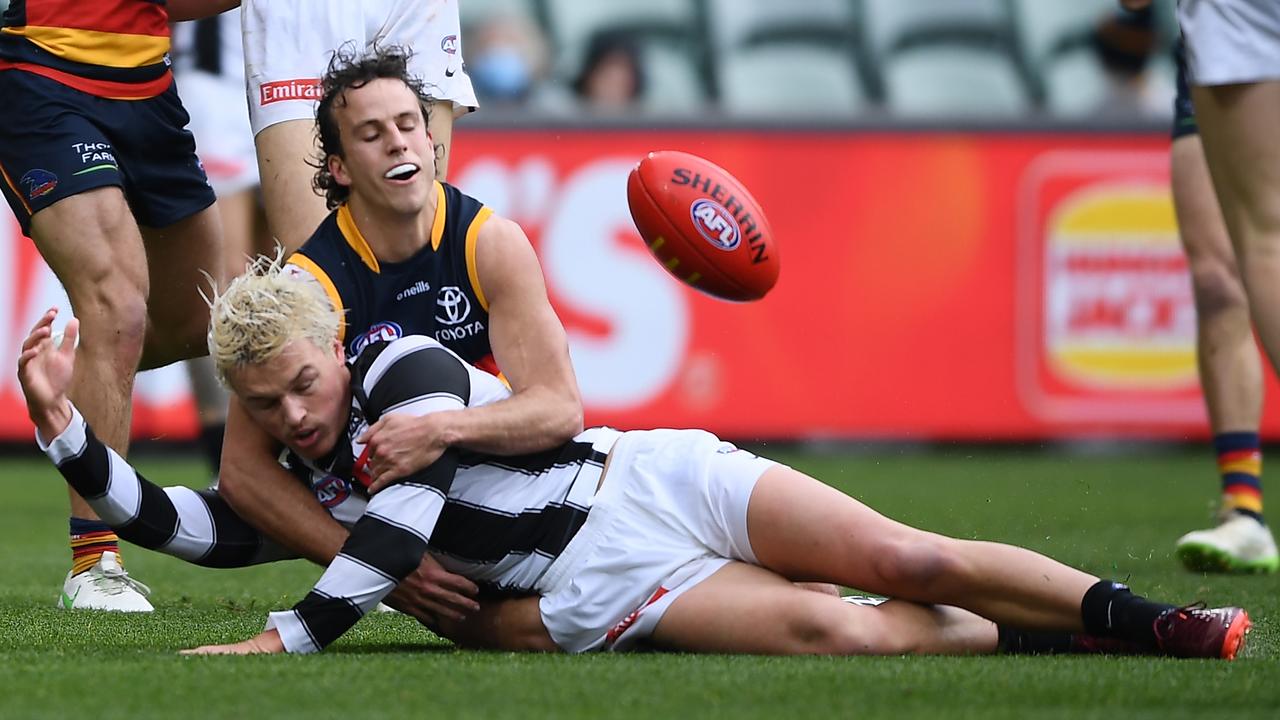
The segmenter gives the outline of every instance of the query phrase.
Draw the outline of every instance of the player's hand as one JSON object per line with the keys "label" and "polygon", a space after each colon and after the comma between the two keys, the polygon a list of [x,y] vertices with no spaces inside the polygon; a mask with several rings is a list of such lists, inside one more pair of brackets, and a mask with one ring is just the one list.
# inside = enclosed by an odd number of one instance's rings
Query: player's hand
{"label": "player's hand", "polygon": [[71,407],[67,395],[71,384],[75,360],[75,347],[78,334],[78,320],[73,318],[67,323],[61,345],[56,346],[52,340],[52,324],[57,314],[57,308],[51,308],[38,321],[22,344],[18,365],[18,377],[28,408],[29,416],[43,437],[51,439],[65,430],[72,416]]}
{"label": "player's hand", "polygon": [[1138,11],[1146,8],[1150,5],[1152,0],[1120,0],[1120,3],[1123,8],[1130,11]]}
{"label": "player's hand", "polygon": [[437,460],[448,446],[444,438],[444,423],[447,419],[448,412],[439,412],[420,416],[394,413],[385,415],[358,437],[357,441],[367,444],[371,482],[369,492],[373,494],[393,483],[429,466]]}
{"label": "player's hand", "polygon": [[459,622],[465,620],[467,616],[479,610],[480,606],[476,599],[480,590],[473,582],[464,577],[448,572],[429,554],[424,554],[420,566],[383,599],[386,604],[411,616],[433,629],[438,627],[440,617]]}
{"label": "player's hand", "polygon": [[276,654],[285,652],[285,648],[277,630],[272,629],[263,632],[253,638],[238,643],[217,645],[208,645],[180,651],[184,655],[237,655],[260,654]]}

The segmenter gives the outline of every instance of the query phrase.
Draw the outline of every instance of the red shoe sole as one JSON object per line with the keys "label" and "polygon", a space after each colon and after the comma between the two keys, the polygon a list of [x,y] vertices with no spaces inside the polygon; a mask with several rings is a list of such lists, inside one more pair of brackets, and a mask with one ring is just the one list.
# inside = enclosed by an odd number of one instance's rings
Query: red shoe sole
{"label": "red shoe sole", "polygon": [[1247,612],[1243,611],[1233,620],[1228,628],[1221,652],[1221,658],[1227,660],[1233,660],[1244,647],[1247,635],[1251,628],[1251,621]]}

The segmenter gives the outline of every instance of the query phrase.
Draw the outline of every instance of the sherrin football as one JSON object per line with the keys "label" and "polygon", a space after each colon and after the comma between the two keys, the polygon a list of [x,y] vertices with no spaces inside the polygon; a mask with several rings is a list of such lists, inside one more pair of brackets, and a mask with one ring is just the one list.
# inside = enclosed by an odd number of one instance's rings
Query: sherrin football
{"label": "sherrin football", "polygon": [[629,174],[627,194],[631,215],[650,252],[676,279],[713,296],[734,302],[762,299],[777,282],[780,266],[778,248],[761,207],[741,183],[722,168],[702,158],[679,151],[650,152]]}

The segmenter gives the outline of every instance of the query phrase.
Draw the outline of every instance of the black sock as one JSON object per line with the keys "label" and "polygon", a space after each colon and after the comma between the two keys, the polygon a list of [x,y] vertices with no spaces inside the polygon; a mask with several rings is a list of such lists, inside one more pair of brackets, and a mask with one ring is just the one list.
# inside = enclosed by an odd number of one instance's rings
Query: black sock
{"label": "black sock", "polygon": [[225,427],[223,423],[201,426],[199,441],[215,476],[220,472],[220,465]]}
{"label": "black sock", "polygon": [[1065,632],[1043,631],[1027,631],[1003,625],[997,625],[998,639],[997,652],[1001,654],[1059,654],[1071,652],[1074,648],[1073,634]]}
{"label": "black sock", "polygon": [[1083,622],[1088,633],[1105,637],[1121,638],[1149,646],[1155,646],[1154,622],[1160,615],[1176,606],[1151,601],[1132,593],[1126,585],[1107,580],[1100,580],[1087,591],[1082,601],[1081,611]]}

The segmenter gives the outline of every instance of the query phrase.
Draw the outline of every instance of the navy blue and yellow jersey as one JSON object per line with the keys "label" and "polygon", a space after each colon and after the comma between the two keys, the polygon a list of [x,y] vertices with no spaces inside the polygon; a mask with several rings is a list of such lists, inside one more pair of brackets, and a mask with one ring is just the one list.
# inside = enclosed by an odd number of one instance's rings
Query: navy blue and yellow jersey
{"label": "navy blue and yellow jersey", "polygon": [[362,235],[345,203],[332,212],[288,262],[315,276],[345,320],[339,335],[349,356],[354,356],[372,342],[419,334],[433,338],[471,364],[497,375],[490,345],[488,304],[476,273],[476,245],[480,230],[493,211],[448,184],[435,182],[437,206],[429,243],[408,260],[394,263],[379,261]]}
{"label": "navy blue and yellow jersey", "polygon": [[91,95],[115,99],[139,99],[159,96],[173,83],[170,68],[170,35],[165,0],[11,0],[0,28],[0,69],[18,69],[41,75]]}

